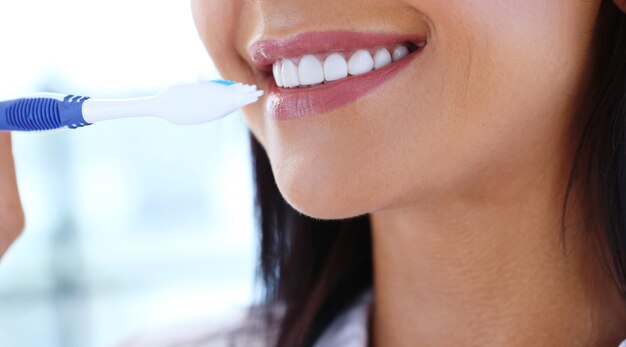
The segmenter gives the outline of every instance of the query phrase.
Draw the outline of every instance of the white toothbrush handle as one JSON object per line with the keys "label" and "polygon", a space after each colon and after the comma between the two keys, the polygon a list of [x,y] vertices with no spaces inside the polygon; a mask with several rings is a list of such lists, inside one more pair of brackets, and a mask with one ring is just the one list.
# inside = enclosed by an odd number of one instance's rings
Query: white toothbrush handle
{"label": "white toothbrush handle", "polygon": [[102,121],[122,118],[137,117],[156,117],[158,114],[154,108],[155,103],[153,97],[147,97],[145,98],[141,98],[118,100],[96,99],[90,99],[84,102],[83,107],[83,115],[85,120],[90,123],[94,123]]}
{"label": "white toothbrush handle", "polygon": [[129,117],[155,117],[167,120],[176,124],[198,124],[215,120],[232,113],[244,106],[257,101],[263,92],[257,90],[255,86],[249,86],[231,82],[219,81],[184,84],[171,87],[159,94],[151,97],[122,100],[106,100],[90,99],[84,102],[83,114],[87,122],[92,123],[105,120]]}

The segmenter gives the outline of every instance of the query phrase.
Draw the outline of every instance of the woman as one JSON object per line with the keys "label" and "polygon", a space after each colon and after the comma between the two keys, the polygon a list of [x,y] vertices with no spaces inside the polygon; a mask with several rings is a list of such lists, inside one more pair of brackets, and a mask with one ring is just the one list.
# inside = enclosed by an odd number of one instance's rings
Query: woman
{"label": "woman", "polygon": [[[536,0],[522,1],[446,0],[317,0],[197,0],[192,2],[197,28],[211,56],[225,78],[256,84],[266,91],[262,101],[247,108],[245,114],[252,136],[261,232],[260,274],[268,292],[261,309],[250,312],[258,322],[230,337],[253,336],[260,345],[293,346],[367,345],[380,346],[615,346],[626,338],[626,233],[624,135],[626,120],[626,0]],[[17,206],[12,176],[4,171],[5,201],[1,206]],[[22,224],[11,209],[4,217],[13,232]],[[210,339],[198,338],[193,346],[212,343]]]}
{"label": "woman", "polygon": [[[626,60],[624,1],[533,0],[529,1],[407,0],[310,1],[300,0],[242,1],[193,1],[197,27],[214,61],[226,78],[257,84],[267,92],[263,101],[246,109],[246,120],[254,136],[258,196],[263,230],[261,263],[269,301],[283,302],[286,308],[278,338],[280,346],[311,345],[359,293],[372,286],[371,344],[378,346],[617,346],[626,336],[626,233],[623,184]],[[274,88],[274,81],[292,86],[292,64],[314,52],[321,63],[330,51],[341,50],[348,61],[361,47],[374,55],[381,46],[392,49],[408,42],[415,52],[387,67],[394,70],[391,77],[375,77],[376,88],[371,91],[362,74],[308,89]],[[407,34],[409,39],[388,36],[379,42],[363,33]],[[351,89],[357,90],[358,98],[345,100]],[[316,81],[306,72],[306,85]],[[269,69],[277,61],[281,69]]]}

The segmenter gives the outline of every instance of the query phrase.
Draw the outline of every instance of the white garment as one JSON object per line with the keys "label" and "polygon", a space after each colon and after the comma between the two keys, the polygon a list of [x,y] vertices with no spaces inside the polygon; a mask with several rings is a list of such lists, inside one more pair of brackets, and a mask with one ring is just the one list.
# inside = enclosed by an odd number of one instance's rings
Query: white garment
{"label": "white garment", "polygon": [[350,308],[338,316],[315,343],[314,347],[334,347],[338,346],[349,347],[367,347],[368,343],[369,329],[368,324],[373,298],[373,294],[370,289],[360,296]]}

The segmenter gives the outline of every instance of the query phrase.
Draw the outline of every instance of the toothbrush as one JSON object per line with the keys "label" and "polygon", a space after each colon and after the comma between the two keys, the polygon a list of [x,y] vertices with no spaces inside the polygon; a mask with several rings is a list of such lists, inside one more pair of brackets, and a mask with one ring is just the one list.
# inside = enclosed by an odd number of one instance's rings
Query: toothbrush
{"label": "toothbrush", "polygon": [[130,99],[94,99],[87,97],[46,93],[30,95],[24,98],[5,101],[0,101],[0,131],[37,131],[67,128],[76,129],[99,122],[113,119],[139,117],[154,117],[167,120],[175,124],[188,125],[208,122],[221,118],[234,112],[244,106],[258,101],[263,92],[256,89],[256,86],[246,85],[230,81],[215,80],[208,82],[183,84],[171,87],[156,96]]}

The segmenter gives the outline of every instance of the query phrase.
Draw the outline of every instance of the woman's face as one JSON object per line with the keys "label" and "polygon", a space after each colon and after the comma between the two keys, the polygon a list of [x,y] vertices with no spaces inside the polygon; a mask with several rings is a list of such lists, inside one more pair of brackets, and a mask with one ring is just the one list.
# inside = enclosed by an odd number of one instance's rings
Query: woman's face
{"label": "woman's face", "polygon": [[[414,206],[434,206],[447,201],[480,200],[487,194],[513,194],[533,179],[557,170],[568,150],[568,128],[581,96],[587,75],[592,37],[600,0],[446,0],[314,0],[192,0],[195,20],[203,41],[224,78],[254,84],[266,92],[261,101],[244,109],[249,128],[267,151],[279,189],[287,201],[303,214],[324,219],[344,218],[387,209]],[[257,42],[261,40],[287,39],[299,34],[337,31],[405,35],[422,39],[412,43],[427,43],[411,55],[380,70],[348,78],[311,88],[291,89],[276,88],[271,69],[254,63],[271,63],[278,58],[293,58],[296,63],[307,53],[314,54],[323,63],[330,50],[341,51],[347,60],[360,47],[374,53],[383,46],[392,49],[404,39],[390,35],[375,43],[371,36],[307,36],[305,45],[293,44],[286,48]]]}

